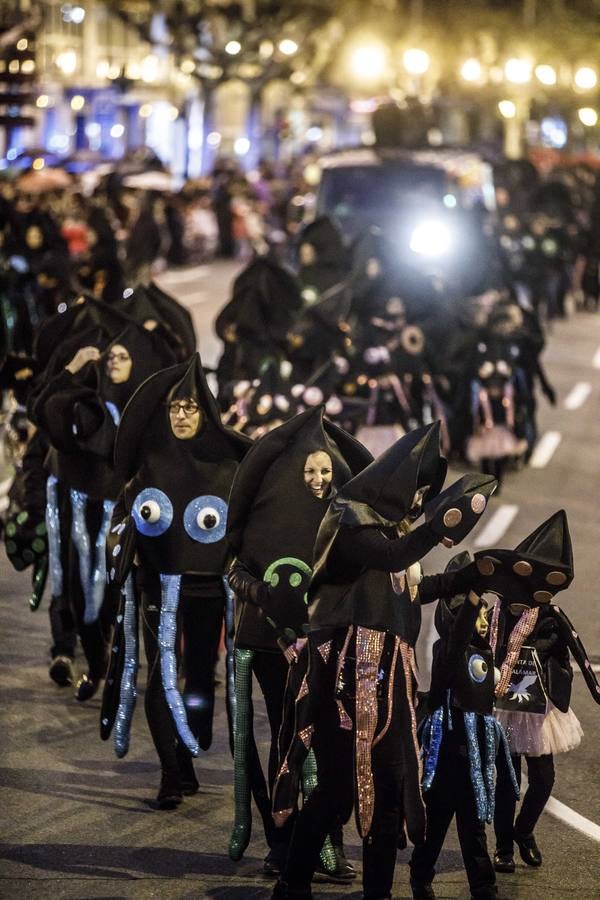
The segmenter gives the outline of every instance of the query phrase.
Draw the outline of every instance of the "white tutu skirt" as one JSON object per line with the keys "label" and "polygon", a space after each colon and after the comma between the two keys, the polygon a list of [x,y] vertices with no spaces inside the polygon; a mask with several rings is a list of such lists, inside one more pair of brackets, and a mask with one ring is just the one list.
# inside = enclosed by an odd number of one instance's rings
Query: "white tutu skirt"
{"label": "white tutu skirt", "polygon": [[509,456],[519,457],[524,454],[527,448],[527,441],[517,438],[511,430],[503,425],[495,425],[491,428],[487,428],[469,438],[467,442],[466,451],[467,459],[473,463],[477,463],[484,459],[500,459]]}
{"label": "white tutu skirt", "polygon": [[565,714],[549,703],[547,714],[527,713],[500,709],[496,710],[496,718],[505,730],[511,754],[523,754],[529,756],[564,753],[579,747],[583,733],[579,720],[570,707]]}

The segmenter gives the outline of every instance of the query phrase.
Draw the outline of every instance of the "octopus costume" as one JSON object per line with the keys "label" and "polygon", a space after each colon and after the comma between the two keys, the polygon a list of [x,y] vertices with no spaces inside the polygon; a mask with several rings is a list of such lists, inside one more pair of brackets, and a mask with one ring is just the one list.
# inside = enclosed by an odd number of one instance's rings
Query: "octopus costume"
{"label": "octopus costume", "polygon": [[[325,409],[321,406],[300,414],[267,434],[253,447],[240,466],[232,488],[228,529],[232,551],[237,556],[228,578],[236,596],[235,664],[237,709],[235,737],[235,822],[230,843],[230,857],[240,860],[250,840],[251,826],[250,794],[251,788],[262,816],[270,852],[265,865],[271,874],[283,864],[293,825],[293,816],[282,829],[274,829],[269,799],[277,771],[277,742],[281,724],[288,671],[289,647],[305,642],[304,626],[307,621],[306,591],[310,580],[314,540],[332,494],[373,459],[356,440],[322,417]],[[252,673],[257,677],[265,700],[271,733],[268,797],[253,734],[252,709]],[[303,774],[303,791],[315,772],[314,755],[309,753]],[[336,860],[330,847],[324,865],[336,872]],[[295,666],[290,671],[290,683],[294,680]]]}
{"label": "octopus costume", "polygon": [[[162,768],[162,783],[157,800],[161,809],[179,804],[183,794],[199,790],[191,758],[211,745],[214,698],[214,672],[227,595],[224,573],[227,559],[227,500],[235,472],[250,443],[249,439],[223,427],[198,354],[189,361],[159,372],[145,382],[130,401],[119,427],[115,453],[116,468],[128,480],[115,509],[107,547],[108,580],[121,590],[101,714],[101,737],[106,741],[113,730],[116,755],[122,757],[128,752],[130,728],[135,704],[138,661],[138,617],[142,619],[148,670],[144,709]],[[178,438],[172,421],[185,421],[189,414],[198,417],[190,438]],[[177,686],[178,659],[182,636],[185,691],[182,697]],[[233,703],[232,667],[228,674],[228,699]]]}
{"label": "octopus costume", "polygon": [[496,715],[506,732],[517,779],[521,777],[521,756],[526,756],[529,784],[516,819],[514,799],[505,790],[505,779],[501,776],[498,781],[494,822],[497,846],[495,862],[498,871],[514,871],[513,841],[517,842],[522,858],[530,865],[541,865],[542,858],[533,835],[534,828],[551,793],[554,781],[553,754],[577,748],[584,733],[570,705],[572,674],[569,651],[579,666],[594,700],[600,704],[600,688],[588,656],[576,630],[564,612],[553,601],[558,592],[567,589],[574,577],[572,550],[566,514],[561,509],[539,526],[513,550],[489,550],[476,554],[483,589],[500,595],[491,614],[490,641],[501,674],[496,689]]}
{"label": "octopus costume", "polygon": [[[462,594],[449,601],[441,599],[436,610],[435,622],[440,638],[434,645],[431,686],[428,697],[428,714],[421,727],[423,770],[422,786],[426,800],[427,825],[425,842],[415,847],[411,860],[411,886],[416,900],[427,897],[435,874],[435,865],[442,849],[449,825],[455,815],[461,849],[472,898],[492,900],[496,897],[495,874],[487,849],[485,823],[493,820],[496,767],[505,769],[509,788],[516,797],[518,793],[505,734],[493,715],[494,695],[494,669],[492,649],[487,639],[476,630],[481,604],[471,602]],[[452,559],[447,569],[462,568],[470,563],[469,553],[465,552]]]}
{"label": "octopus costume", "polygon": [[[459,592],[462,573],[447,573],[422,579],[418,561],[443,539],[447,545],[462,539],[479,518],[496,481],[479,476],[466,476],[439,497],[448,465],[439,452],[439,422],[404,436],[338,492],[332,501],[319,530],[315,547],[315,564],[309,594],[308,664],[290,712],[283,723],[280,745],[280,768],[274,791],[274,818],[281,825],[294,811],[302,763],[311,744],[315,752],[320,781],[298,815],[287,863],[275,896],[310,896],[310,883],[322,844],[336,816],[347,822],[354,805],[363,846],[363,882],[365,899],[390,896],[399,835],[404,822],[413,843],[424,840],[425,818],[420,788],[420,769],[414,701],[416,667],[413,648],[420,628],[419,592],[423,603]],[[412,532],[408,522],[421,514],[418,498],[427,496],[426,521]]]}
{"label": "octopus costume", "polygon": [[[119,419],[127,401],[142,382],[172,359],[169,349],[157,337],[131,322],[110,344],[97,363],[87,365],[74,375],[65,368],[49,383],[36,404],[41,427],[55,450],[56,466],[47,484],[47,521],[50,555],[50,573],[53,597],[62,597],[61,609],[66,617],[70,613],[75,621],[89,667],[78,683],[77,698],[84,701],[94,695],[105,672],[107,641],[113,616],[105,603],[106,572],[105,545],[114,503],[123,484],[111,464]],[[61,544],[64,540],[68,547],[66,576],[61,561]],[[66,523],[70,523],[70,531],[65,533]],[[67,501],[68,510],[60,511]]]}

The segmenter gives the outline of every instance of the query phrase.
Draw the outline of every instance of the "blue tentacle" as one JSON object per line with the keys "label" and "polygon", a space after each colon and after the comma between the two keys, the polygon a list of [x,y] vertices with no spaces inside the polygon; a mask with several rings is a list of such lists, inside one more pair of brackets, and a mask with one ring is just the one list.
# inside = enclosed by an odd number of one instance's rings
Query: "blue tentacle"
{"label": "blue tentacle", "polygon": [[84,622],[88,624],[95,621],[96,615],[93,595],[90,589],[91,583],[91,567],[92,569],[90,540],[85,517],[88,498],[87,494],[74,489],[70,489],[70,494],[72,513],[71,537],[78,552],[80,580],[85,602],[84,615]]}
{"label": "blue tentacle", "polygon": [[114,733],[114,747],[117,757],[122,758],[128,753],[130,739],[130,730],[136,702],[137,692],[136,686],[138,666],[138,638],[136,600],[132,577],[131,573],[127,578],[122,590],[125,600],[123,614],[124,664],[120,688],[119,704],[115,720]]}
{"label": "blue tentacle", "polygon": [[46,521],[48,540],[48,549],[50,568],[51,591],[53,597],[59,597],[63,591],[63,572],[61,558],[60,516],[58,503],[57,478],[51,474],[47,479],[46,495],[47,499],[46,512]]}
{"label": "blue tentacle", "polygon": [[175,649],[177,628],[177,611],[179,603],[181,580],[181,575],[160,574],[161,588],[161,607],[158,639],[160,651],[161,675],[166,700],[171,711],[176,729],[180,738],[190,751],[193,756],[199,756],[199,743],[189,727],[184,703],[177,686],[177,662]]}
{"label": "blue tentacle", "polygon": [[477,730],[477,714],[473,712],[464,712],[464,719],[470,770],[470,775],[474,793],[478,817],[481,822],[489,821],[488,797],[482,769],[482,765]]}
{"label": "blue tentacle", "polygon": [[87,603],[84,619],[85,625],[97,620],[104,598],[107,580],[106,555],[106,543],[113,511],[115,505],[114,501],[104,499],[103,504],[103,512],[101,525],[96,538],[95,547],[95,564],[92,571],[90,588],[91,598],[90,609],[93,605],[94,615],[92,619],[87,620]]}
{"label": "blue tentacle", "polygon": [[440,706],[424,722],[422,728],[422,749],[423,765],[422,788],[424,791],[429,789],[432,785],[437,767],[440,747],[443,735],[444,706]]}

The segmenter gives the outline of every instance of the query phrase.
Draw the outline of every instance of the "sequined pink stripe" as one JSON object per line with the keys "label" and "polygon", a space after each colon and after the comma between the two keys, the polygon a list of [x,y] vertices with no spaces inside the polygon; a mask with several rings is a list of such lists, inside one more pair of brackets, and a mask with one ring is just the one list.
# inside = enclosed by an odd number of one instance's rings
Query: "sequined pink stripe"
{"label": "sequined pink stripe", "polygon": [[358,816],[359,829],[361,837],[366,837],[370,830],[374,809],[374,783],[371,762],[371,751],[378,720],[377,697],[377,676],[386,633],[358,626],[357,630],[356,647],[356,735],[355,739]]}
{"label": "sequined pink stripe", "polygon": [[403,665],[405,680],[406,695],[410,713],[411,721],[411,729],[416,758],[417,759],[419,776],[419,785],[422,780],[422,760],[417,735],[417,726],[412,687],[412,680],[411,676],[416,668],[414,657],[414,649],[408,645],[405,641],[400,641],[399,644]]}
{"label": "sequined pink stripe", "polygon": [[344,665],[348,648],[353,632],[353,627],[351,624],[348,628],[344,642],[338,658],[336,670],[336,688],[338,684],[340,675]]}
{"label": "sequined pink stripe", "polygon": [[387,714],[385,725],[373,741],[374,748],[383,738],[389,729],[391,721],[393,709],[393,693],[395,673],[396,666],[399,649],[400,640],[396,635],[392,660],[391,662],[388,683]]}
{"label": "sequined pink stripe", "polygon": [[[523,611],[515,627],[512,630],[508,641],[506,657],[500,669],[500,678],[496,690],[496,696],[500,697],[505,694],[511,681],[513,670],[519,658],[521,649],[526,638],[531,634],[539,616],[539,606]],[[500,605],[499,600],[496,606]]]}

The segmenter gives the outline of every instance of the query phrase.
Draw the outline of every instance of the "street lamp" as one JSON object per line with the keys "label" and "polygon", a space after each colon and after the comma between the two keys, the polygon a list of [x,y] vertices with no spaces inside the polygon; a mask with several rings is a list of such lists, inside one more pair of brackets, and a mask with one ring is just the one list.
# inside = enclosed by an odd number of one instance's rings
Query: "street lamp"
{"label": "street lamp", "polygon": [[239,41],[235,40],[230,40],[225,46],[225,52],[229,55],[233,56],[237,55],[242,51],[242,47]]}
{"label": "street lamp", "polygon": [[555,69],[549,65],[542,64],[535,67],[535,74],[538,80],[543,84],[547,86],[555,85],[557,81],[557,77]]}
{"label": "street lamp", "polygon": [[364,81],[376,81],[383,75],[386,65],[386,51],[383,45],[376,43],[371,43],[359,46],[355,48],[350,57],[350,66],[353,73],[356,77]]}
{"label": "street lamp", "polygon": [[598,122],[598,114],[596,110],[592,108],[588,107],[578,109],[578,116],[582,124],[587,127],[594,127]]}
{"label": "street lamp", "polygon": [[64,75],[72,75],[75,71],[77,67],[77,53],[73,50],[65,50],[58,54],[56,58],[56,64]]}
{"label": "street lamp", "polygon": [[480,61],[474,58],[469,58],[463,62],[460,71],[461,77],[468,82],[476,82],[481,78],[482,72],[482,67]]}
{"label": "street lamp", "polygon": [[430,63],[430,58],[428,53],[422,49],[412,48],[405,51],[403,55],[403,60],[404,66],[408,73],[412,75],[422,75],[429,69]]}
{"label": "street lamp", "polygon": [[501,100],[498,104],[498,108],[502,116],[507,119],[511,119],[515,118],[517,112],[515,103],[510,100]]}
{"label": "street lamp", "polygon": [[576,87],[582,90],[589,90],[594,88],[597,83],[597,75],[594,69],[585,66],[579,68],[575,73],[574,80]]}
{"label": "street lamp", "polygon": [[85,100],[84,96],[80,95],[74,95],[72,98],[70,104],[73,111],[79,111],[83,108],[85,104]]}
{"label": "street lamp", "polygon": [[279,44],[278,47],[281,53],[287,56],[290,56],[296,53],[298,49],[298,44],[294,40],[290,39],[282,39]]}
{"label": "street lamp", "polygon": [[142,61],[141,66],[141,77],[144,82],[151,83],[157,80],[158,76],[158,71],[159,61],[156,55],[152,54],[148,54]]}
{"label": "street lamp", "polygon": [[527,84],[531,79],[531,73],[532,67],[530,61],[520,58],[509,58],[505,65],[505,76],[508,81],[515,84]]}

